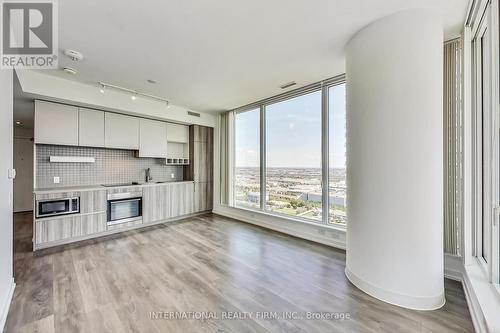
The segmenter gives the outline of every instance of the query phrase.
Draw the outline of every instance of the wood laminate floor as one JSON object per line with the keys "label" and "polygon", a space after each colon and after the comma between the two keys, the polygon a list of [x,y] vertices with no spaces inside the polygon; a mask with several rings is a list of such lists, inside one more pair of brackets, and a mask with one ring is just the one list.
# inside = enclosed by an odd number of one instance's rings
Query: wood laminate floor
{"label": "wood laminate floor", "polygon": [[[461,284],[451,281],[445,281],[447,304],[437,311],[411,311],[387,304],[365,294],[349,283],[344,274],[345,252],[217,216],[211,215],[158,226],[34,253],[31,246],[32,229],[30,213],[15,214],[15,278],[17,285],[5,328],[6,332],[212,332],[474,332]],[[333,316],[337,313],[349,317],[345,319],[296,319],[309,312],[324,316]],[[190,317],[204,316],[205,320],[190,319]],[[171,319],[181,315],[183,310],[185,318]],[[283,315],[293,317],[284,320]]]}

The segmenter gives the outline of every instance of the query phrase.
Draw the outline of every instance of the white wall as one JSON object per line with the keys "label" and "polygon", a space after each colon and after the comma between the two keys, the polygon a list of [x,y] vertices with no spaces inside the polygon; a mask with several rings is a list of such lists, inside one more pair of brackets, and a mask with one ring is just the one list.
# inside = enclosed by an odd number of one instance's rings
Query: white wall
{"label": "white wall", "polygon": [[346,47],[347,123],[348,216],[346,273],[351,282],[369,294],[387,302],[405,307],[419,309],[434,309],[444,305],[443,256],[443,123],[442,117],[443,43],[442,25],[436,13],[426,10],[414,10],[397,13],[373,23],[356,34]]}
{"label": "white wall", "polygon": [[14,158],[13,162],[17,176],[13,183],[13,195],[14,193],[13,206],[14,212],[33,211],[33,162],[34,155],[33,148],[33,130],[32,128],[16,127],[14,130],[14,137],[13,150]]}
{"label": "white wall", "polygon": [[2,331],[10,302],[13,290],[14,283],[13,278],[13,239],[12,216],[12,180],[8,178],[8,170],[13,167],[13,74],[12,70],[1,69],[0,72],[0,169],[0,331]]}

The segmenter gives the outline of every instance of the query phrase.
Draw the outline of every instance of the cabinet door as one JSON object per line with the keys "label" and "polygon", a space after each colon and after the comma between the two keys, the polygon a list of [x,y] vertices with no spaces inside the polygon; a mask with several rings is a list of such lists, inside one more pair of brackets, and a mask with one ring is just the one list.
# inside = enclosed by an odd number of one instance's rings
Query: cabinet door
{"label": "cabinet door", "polygon": [[145,186],[143,190],[143,223],[148,223],[155,222],[167,219],[170,217],[170,200],[169,185],[164,185],[156,186]]}
{"label": "cabinet door", "polygon": [[201,212],[205,211],[212,210],[213,203],[213,199],[212,193],[213,189],[212,182],[194,182],[194,212]]}
{"label": "cabinet door", "polygon": [[198,142],[208,142],[208,143],[212,142],[213,138],[213,128],[202,126],[197,125],[193,125],[192,128],[192,133],[193,141]]}
{"label": "cabinet door", "polygon": [[104,112],[90,109],[80,108],[79,111],[79,146],[98,147],[104,147],[105,145],[104,132],[105,134],[104,125]]}
{"label": "cabinet door", "polygon": [[168,123],[167,126],[167,140],[170,142],[184,143],[188,143],[189,141],[189,127],[184,125],[174,124]]}
{"label": "cabinet door", "polygon": [[135,117],[106,112],[105,115],[105,147],[110,148],[128,149],[137,150],[139,149],[139,127],[140,119]]}
{"label": "cabinet door", "polygon": [[191,182],[187,183],[178,183],[170,185],[171,193],[171,204],[170,217],[176,217],[191,214],[194,212],[194,184]]}
{"label": "cabinet door", "polygon": [[78,107],[36,100],[35,103],[35,126],[34,130],[35,138],[35,143],[40,144],[71,145],[76,146],[78,145]]}
{"label": "cabinet door", "polygon": [[167,124],[164,122],[145,119],[140,119],[140,140],[139,157],[148,157],[167,158]]}
{"label": "cabinet door", "polygon": [[213,180],[213,147],[211,143],[205,142],[196,142],[196,140],[193,144],[192,167],[193,169],[193,180],[197,182],[208,182]]}

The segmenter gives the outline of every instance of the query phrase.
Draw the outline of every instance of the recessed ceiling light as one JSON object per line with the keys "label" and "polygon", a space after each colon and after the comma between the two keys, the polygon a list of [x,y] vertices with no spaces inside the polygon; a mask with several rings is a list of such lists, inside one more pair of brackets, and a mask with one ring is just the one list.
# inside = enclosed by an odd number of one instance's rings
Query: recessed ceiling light
{"label": "recessed ceiling light", "polygon": [[73,61],[80,61],[84,58],[83,54],[77,51],[69,49],[65,49],[67,50],[64,50],[64,54]]}
{"label": "recessed ceiling light", "polygon": [[69,67],[65,67],[64,66],[63,71],[68,74],[73,75],[77,74],[77,70],[73,68]]}
{"label": "recessed ceiling light", "polygon": [[290,87],[296,85],[296,82],[294,81],[287,83],[280,86],[281,89],[285,89]]}
{"label": "recessed ceiling light", "polygon": [[136,100],[137,98],[137,94],[136,93],[132,95],[131,94],[131,98],[132,100]]}
{"label": "recessed ceiling light", "polygon": [[101,83],[99,89],[100,93],[105,93],[105,85]]}
{"label": "recessed ceiling light", "polygon": [[157,81],[152,79],[148,79],[147,82],[152,84],[156,84],[157,82]]}

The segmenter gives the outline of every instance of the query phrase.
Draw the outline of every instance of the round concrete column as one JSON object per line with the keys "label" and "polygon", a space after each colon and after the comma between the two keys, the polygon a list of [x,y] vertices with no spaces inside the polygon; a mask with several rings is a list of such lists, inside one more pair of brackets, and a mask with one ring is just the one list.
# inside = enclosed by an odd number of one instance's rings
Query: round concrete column
{"label": "round concrete column", "polygon": [[439,16],[430,10],[419,9],[397,13],[374,22],[357,33],[346,46],[348,198],[347,256],[346,275],[351,282],[365,292],[383,301],[408,308],[424,310],[436,309],[444,305],[443,240],[443,31]]}

